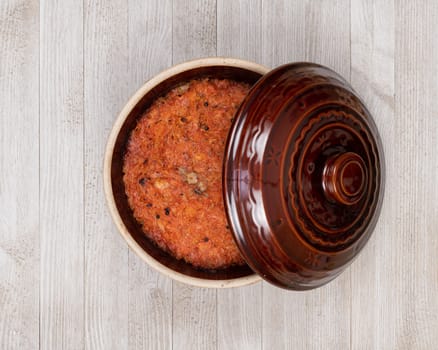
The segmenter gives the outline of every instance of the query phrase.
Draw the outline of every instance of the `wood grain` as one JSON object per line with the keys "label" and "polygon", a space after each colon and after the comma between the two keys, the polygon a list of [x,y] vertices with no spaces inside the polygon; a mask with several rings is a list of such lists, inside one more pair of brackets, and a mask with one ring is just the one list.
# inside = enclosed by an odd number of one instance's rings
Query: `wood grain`
{"label": "wood grain", "polygon": [[39,8],[37,2],[8,0],[0,2],[0,108],[2,112],[0,119],[0,308],[0,349],[38,349],[39,329],[39,273],[40,269],[39,256],[39,114]]}
{"label": "wood grain", "polygon": [[187,60],[216,55],[216,0],[194,0],[189,2],[182,0],[176,0],[173,2],[172,15],[173,24],[172,31],[172,49],[173,65]]}
{"label": "wood grain", "polygon": [[261,53],[261,63],[269,67],[273,67],[290,62],[301,61],[305,59],[306,45],[305,37],[306,33],[305,20],[307,1],[287,0],[280,0],[276,1],[262,0],[261,17],[261,39],[258,45],[258,49]]}
{"label": "wood grain", "polygon": [[40,227],[41,249],[40,290],[40,349],[80,349],[84,346],[84,197],[83,90],[83,11],[82,4],[72,0],[60,2],[51,0],[41,1],[40,16],[40,189]]}
{"label": "wood grain", "polygon": [[221,0],[217,0],[217,55],[221,56],[245,59],[259,63],[261,62],[262,52],[259,45],[262,37],[262,26],[260,25],[262,20],[262,0],[255,0],[251,1],[245,0],[237,0],[233,1]]}
{"label": "wood grain", "polygon": [[[172,348],[172,281],[149,267],[130,250],[129,255],[129,349],[138,349],[165,350]],[[151,1],[129,0],[129,24],[128,29],[129,41],[128,88],[130,96],[145,82],[160,71],[171,66],[172,52],[172,9],[170,0],[157,0]]]}
{"label": "wood grain", "polygon": [[[215,349],[217,345],[217,308],[216,289],[204,289],[193,287],[179,283],[173,281],[173,303],[172,307],[173,313],[172,323],[173,329],[173,349]],[[173,2],[172,53],[172,59],[174,64],[191,59],[216,55],[216,0],[203,0],[189,1],[178,0]]]}
{"label": "wood grain", "polygon": [[395,328],[400,316],[397,305],[398,301],[393,292],[393,282],[400,273],[394,258],[399,253],[392,249],[388,249],[398,238],[399,234],[391,224],[396,216],[397,204],[396,199],[397,193],[395,156],[396,148],[391,146],[398,141],[394,126],[399,122],[395,117],[395,88],[394,84],[395,32],[394,1],[369,0],[371,1],[353,1],[351,9],[351,81],[353,86],[361,96],[374,117],[383,141],[386,160],[387,185],[383,209],[380,220],[370,241],[351,268],[352,286],[351,296],[352,300],[351,316],[352,328],[352,349],[396,349]]}
{"label": "wood grain", "polygon": [[[217,344],[219,349],[261,349],[262,328],[262,282],[242,288],[222,290],[217,291]],[[261,0],[253,1],[232,1],[218,0],[217,5],[217,55],[241,58],[260,63],[261,51],[255,42],[260,42],[261,36]]]}
{"label": "wood grain", "polygon": [[[388,168],[394,171],[388,175],[388,201],[396,207],[394,217],[383,222],[389,223],[393,231],[391,246],[386,246],[390,267],[389,271],[382,266],[382,272],[392,279],[392,283],[383,291],[393,298],[388,311],[396,314],[395,323],[395,334],[390,336],[390,345],[395,344],[396,349],[427,349],[438,348],[438,266],[437,262],[438,244],[438,209],[437,205],[438,191],[435,183],[438,178],[438,102],[436,93],[438,73],[438,47],[436,38],[438,34],[438,2],[431,0],[419,2],[397,1],[395,8],[396,33],[395,38],[395,115],[393,127],[395,137],[386,140],[397,160],[391,163],[391,150],[389,156]],[[385,323],[392,319],[385,316]]]}
{"label": "wood grain", "polygon": [[217,317],[218,349],[261,349],[262,331],[262,282],[255,285],[233,289],[217,290]]}
{"label": "wood grain", "polygon": [[[348,79],[350,71],[350,39],[349,32],[350,20],[349,15],[350,5],[348,0],[319,1],[318,6],[313,2],[276,2],[274,6],[267,2],[263,2],[262,50],[264,63],[270,66],[276,66],[282,63],[297,61],[312,61],[327,65],[343,75]],[[347,270],[344,274],[329,284],[319,289],[304,293],[296,293],[283,291],[265,284],[263,288],[263,332],[262,341],[264,349],[284,349],[288,348],[309,349],[348,349],[350,345],[350,274]]]}
{"label": "wood grain", "polygon": [[128,248],[117,232],[108,213],[103,192],[102,173],[102,162],[107,136],[117,115],[129,96],[127,87],[128,47],[127,25],[128,21],[128,7],[126,1],[97,1],[85,0],[84,5],[84,137],[85,213],[85,309],[85,349],[127,349],[128,345]]}
{"label": "wood grain", "polygon": [[178,282],[173,282],[173,350],[182,349],[216,349],[217,345],[217,326],[216,303],[216,290],[212,289],[203,289],[182,284]]}
{"label": "wood grain", "polygon": [[[438,3],[434,0],[318,0],[239,0],[235,1],[217,0],[119,0],[105,1],[1,0],[0,11],[0,163],[0,349],[398,349],[438,349],[438,185],[438,100],[436,96],[438,76]],[[105,207],[101,179],[102,156],[110,127],[129,96],[150,77],[173,64],[194,58],[219,55],[239,57],[274,67],[285,62],[309,60],[327,65],[348,78],[374,116],[384,143],[387,178],[384,205],[374,236],[351,268],[327,286],[305,293],[284,291],[265,283],[232,290],[199,289],[177,283],[152,270],[131,251],[119,236]]]}

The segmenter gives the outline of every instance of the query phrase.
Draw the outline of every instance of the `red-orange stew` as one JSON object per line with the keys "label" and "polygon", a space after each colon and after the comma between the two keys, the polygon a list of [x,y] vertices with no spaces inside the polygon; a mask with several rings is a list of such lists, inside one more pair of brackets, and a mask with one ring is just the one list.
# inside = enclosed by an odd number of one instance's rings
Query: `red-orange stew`
{"label": "red-orange stew", "polygon": [[124,181],[127,197],[136,219],[142,226],[144,233],[160,247],[174,256],[200,268],[217,269],[244,264],[227,223],[223,204],[221,176],[225,143],[233,116],[249,89],[248,84],[227,80],[206,78],[192,81],[175,88],[163,97],[155,101],[139,120],[128,141],[124,164]]}

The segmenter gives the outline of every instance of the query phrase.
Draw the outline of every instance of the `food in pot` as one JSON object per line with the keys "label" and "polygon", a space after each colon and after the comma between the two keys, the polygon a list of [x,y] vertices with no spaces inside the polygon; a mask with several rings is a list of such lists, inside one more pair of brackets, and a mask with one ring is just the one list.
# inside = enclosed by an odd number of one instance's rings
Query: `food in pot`
{"label": "food in pot", "polygon": [[226,138],[236,110],[248,92],[249,86],[243,83],[225,79],[204,78],[190,81],[173,89],[163,97],[157,99],[139,120],[128,141],[123,168],[125,189],[129,204],[137,221],[141,223],[144,233],[160,247],[178,259],[182,259],[198,268],[211,269],[219,269],[244,264],[227,223],[222,196],[222,165]]}

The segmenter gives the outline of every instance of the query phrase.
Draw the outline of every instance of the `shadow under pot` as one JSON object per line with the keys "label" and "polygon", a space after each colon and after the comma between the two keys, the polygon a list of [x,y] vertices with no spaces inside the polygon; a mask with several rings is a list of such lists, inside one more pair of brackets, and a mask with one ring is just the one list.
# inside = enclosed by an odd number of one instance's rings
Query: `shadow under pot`
{"label": "shadow under pot", "polygon": [[[112,129],[106,149],[104,169],[104,182],[107,201],[112,216],[121,234],[133,250],[152,267],[175,280],[197,286],[220,288],[244,286],[264,279],[279,287],[294,290],[305,290],[322,286],[336,277],[352,262],[371,236],[380,212],[384,189],[384,162],[381,141],[375,124],[368,110],[349,84],[338,74],[326,67],[311,63],[294,63],[284,65],[272,70],[254,63],[230,58],[208,58],[183,63],[159,74],[146,83],[131,99],[122,111]],[[128,140],[139,119],[154,102],[176,87],[193,80],[204,78],[227,79],[250,84],[251,88],[234,116],[225,146],[222,179],[223,198],[227,220],[235,242],[247,265],[216,270],[199,269],[165,252],[146,236],[130,208],[123,179],[123,164]]]}

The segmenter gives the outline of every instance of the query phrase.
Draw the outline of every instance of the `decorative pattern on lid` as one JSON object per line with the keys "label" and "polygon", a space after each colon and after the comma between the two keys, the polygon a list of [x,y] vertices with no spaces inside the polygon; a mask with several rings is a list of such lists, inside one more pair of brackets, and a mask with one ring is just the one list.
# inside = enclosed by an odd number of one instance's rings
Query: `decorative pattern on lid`
{"label": "decorative pattern on lid", "polygon": [[292,289],[311,289],[326,283],[337,276],[352,260],[367,242],[376,223],[383,196],[383,153],[377,129],[367,109],[344,79],[326,67],[308,63],[284,65],[268,73],[253,87],[238,112],[227,143],[227,155],[224,166],[224,197],[228,215],[238,246],[250,266],[267,280],[281,287]]}

